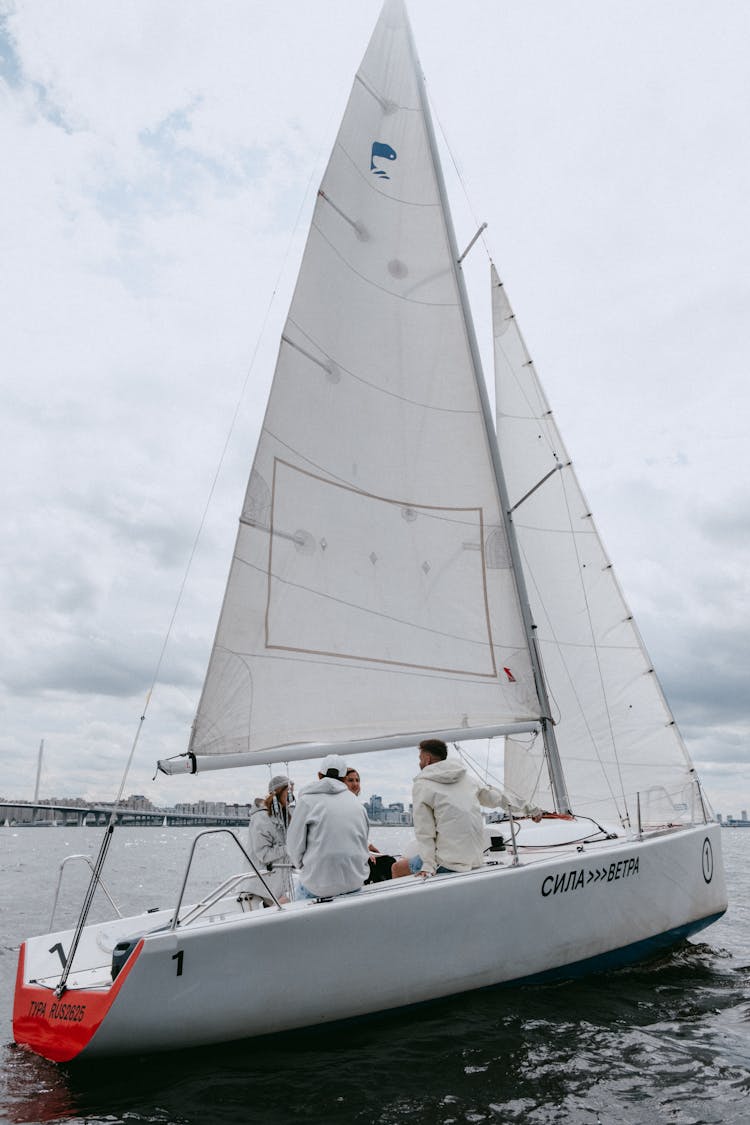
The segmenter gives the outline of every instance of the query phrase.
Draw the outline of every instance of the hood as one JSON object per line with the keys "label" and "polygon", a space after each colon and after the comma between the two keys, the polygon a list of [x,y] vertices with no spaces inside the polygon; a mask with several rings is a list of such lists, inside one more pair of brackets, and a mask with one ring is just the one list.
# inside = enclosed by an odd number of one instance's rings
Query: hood
{"label": "hood", "polygon": [[350,791],[343,781],[334,778],[324,777],[313,782],[306,786],[300,791],[299,796],[307,794],[329,794],[350,793]]}
{"label": "hood", "polygon": [[439,783],[448,785],[458,783],[466,774],[466,769],[462,763],[456,759],[448,758],[443,761],[435,762],[425,767],[414,779],[415,783],[421,780]]}

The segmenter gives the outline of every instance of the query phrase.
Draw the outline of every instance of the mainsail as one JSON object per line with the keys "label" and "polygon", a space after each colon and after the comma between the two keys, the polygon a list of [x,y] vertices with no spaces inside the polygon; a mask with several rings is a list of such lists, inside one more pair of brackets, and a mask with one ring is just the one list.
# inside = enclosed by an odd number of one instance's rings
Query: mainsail
{"label": "mainsail", "polygon": [[[504,290],[493,267],[492,284],[498,442],[542,660],[556,724],[555,731],[569,793],[576,811],[635,825],[639,802],[643,822],[675,820],[698,797],[692,764],[597,531]],[[525,778],[534,776],[534,766],[517,743],[506,761],[506,783],[511,791],[524,791]],[[542,787],[547,777],[535,771]]]}
{"label": "mainsail", "polygon": [[273,747],[402,736],[402,746],[429,731],[493,728],[538,720],[540,711],[458,283],[450,220],[443,205],[419,68],[402,0],[388,0],[358,72],[322,184],[281,344],[268,406],[244,502],[227,589],[189,748],[208,769],[214,756],[259,754]]}

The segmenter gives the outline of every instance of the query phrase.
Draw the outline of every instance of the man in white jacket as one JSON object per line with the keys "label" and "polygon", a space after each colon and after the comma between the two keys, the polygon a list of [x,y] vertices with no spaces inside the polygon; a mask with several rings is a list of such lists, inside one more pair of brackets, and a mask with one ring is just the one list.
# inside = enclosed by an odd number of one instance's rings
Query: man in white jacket
{"label": "man in white jacket", "polygon": [[300,898],[325,898],[360,890],[368,874],[368,820],[364,809],[343,781],[348,767],[340,756],[330,755],[321,764],[317,780],[300,791],[287,834],[287,848],[290,858],[300,872]]}
{"label": "man in white jacket", "polygon": [[[500,790],[479,784],[469,776],[465,767],[459,761],[447,758],[447,746],[441,739],[428,739],[419,744],[420,774],[415,777],[413,787],[413,820],[419,855],[398,860],[392,870],[392,877],[397,878],[412,873],[424,876],[450,872],[464,872],[482,866],[485,846],[484,821],[479,806],[511,808],[511,803]],[[520,811],[539,818],[541,810],[524,807]]]}

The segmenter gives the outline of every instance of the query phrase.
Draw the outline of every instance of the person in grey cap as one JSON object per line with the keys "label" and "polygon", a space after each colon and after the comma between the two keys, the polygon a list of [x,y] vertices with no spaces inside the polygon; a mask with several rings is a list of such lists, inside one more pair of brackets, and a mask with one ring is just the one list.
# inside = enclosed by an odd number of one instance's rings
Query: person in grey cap
{"label": "person in grey cap", "polygon": [[300,878],[298,898],[326,898],[361,890],[368,873],[368,823],[365,811],[344,782],[347,770],[346,762],[338,755],[330,755],[321,762],[317,780],[300,791],[287,836],[287,848],[292,861],[299,870]]}
{"label": "person in grey cap", "polygon": [[249,827],[250,855],[274,894],[284,902],[291,898],[291,864],[286,841],[291,812],[290,801],[293,785],[285,775],[278,775],[271,778],[268,785],[268,793],[251,815]]}

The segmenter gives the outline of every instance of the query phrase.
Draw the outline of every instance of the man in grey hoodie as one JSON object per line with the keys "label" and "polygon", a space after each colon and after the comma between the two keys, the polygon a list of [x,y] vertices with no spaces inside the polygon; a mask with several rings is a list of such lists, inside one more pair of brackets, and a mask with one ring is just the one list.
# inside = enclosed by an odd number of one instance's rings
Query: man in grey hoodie
{"label": "man in grey hoodie", "polygon": [[[410,859],[402,857],[392,868],[392,879],[411,873],[426,876],[451,872],[464,872],[482,866],[485,846],[483,818],[479,806],[512,808],[511,803],[501,791],[490,786],[483,786],[471,779],[461,762],[447,758],[447,746],[441,739],[427,739],[419,744],[420,774],[415,777],[413,787],[413,819],[419,854]],[[513,805],[513,809],[539,818],[542,811],[525,805],[518,809]]]}
{"label": "man in grey hoodie", "polygon": [[303,788],[298,795],[294,814],[287,832],[287,848],[290,858],[300,872],[300,898],[325,898],[360,890],[368,874],[368,820],[364,809],[343,781],[347,771],[346,761],[336,755],[330,755],[321,762],[317,781]]}

